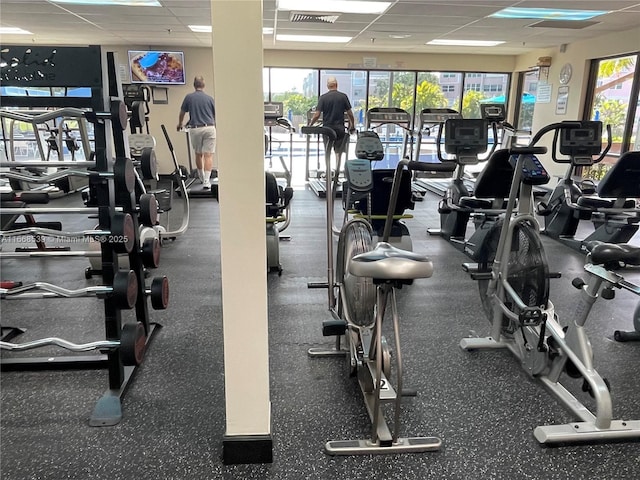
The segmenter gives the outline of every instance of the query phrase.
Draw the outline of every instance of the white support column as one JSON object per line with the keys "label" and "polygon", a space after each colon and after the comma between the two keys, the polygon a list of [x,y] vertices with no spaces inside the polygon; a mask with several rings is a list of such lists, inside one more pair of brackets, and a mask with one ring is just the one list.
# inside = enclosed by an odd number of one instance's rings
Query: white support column
{"label": "white support column", "polygon": [[225,463],[260,463],[272,461],[271,417],[269,383],[268,325],[264,167],[262,63],[262,0],[211,0],[213,39],[214,95],[216,104],[217,152],[219,167],[219,192],[225,378],[226,429],[223,441],[223,459]]}

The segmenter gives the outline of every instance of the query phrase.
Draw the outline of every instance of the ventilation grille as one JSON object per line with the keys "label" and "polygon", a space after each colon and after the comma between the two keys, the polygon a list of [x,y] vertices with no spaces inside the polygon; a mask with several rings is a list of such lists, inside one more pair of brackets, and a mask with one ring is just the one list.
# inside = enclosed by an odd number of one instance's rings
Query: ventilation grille
{"label": "ventilation grille", "polygon": [[549,28],[572,29],[581,29],[589,27],[597,24],[601,22],[593,21],[573,21],[551,20],[543,20],[538,22],[528,25],[528,27],[539,28]]}
{"label": "ventilation grille", "polygon": [[295,12],[290,12],[290,22],[295,23],[322,23],[333,24],[338,19],[340,15],[335,13],[317,13]]}

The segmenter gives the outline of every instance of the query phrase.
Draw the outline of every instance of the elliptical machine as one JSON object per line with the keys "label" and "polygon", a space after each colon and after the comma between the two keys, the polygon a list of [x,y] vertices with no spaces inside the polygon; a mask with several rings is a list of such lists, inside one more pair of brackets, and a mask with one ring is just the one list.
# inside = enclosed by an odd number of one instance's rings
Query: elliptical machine
{"label": "elliptical machine", "polygon": [[[575,279],[572,284],[581,291],[574,315],[563,329],[549,298],[549,269],[540,238],[539,227],[533,208],[533,186],[547,183],[550,177],[535,155],[545,153],[547,148],[535,146],[543,135],[554,130],[573,138],[583,138],[590,131],[580,122],[563,122],[549,125],[538,131],[528,147],[514,147],[510,149],[515,170],[505,214],[501,227],[488,236],[484,251],[483,268],[473,273],[471,277],[478,281],[480,296],[491,325],[490,336],[483,338],[465,338],[460,343],[461,349],[468,350],[507,348],[520,362],[525,371],[544,386],[580,421],[561,425],[539,426],[534,429],[534,436],[540,443],[548,444],[630,440],[640,438],[640,420],[613,420],[611,396],[608,383],[594,368],[592,349],[584,327],[590,311],[597,298],[612,298],[613,287],[624,288],[625,284],[604,266],[622,260],[635,264],[640,263],[640,249],[624,248],[611,244],[595,245],[587,257],[586,269],[588,280]],[[562,375],[583,380],[582,389],[594,398],[595,408],[593,413],[560,382]]]}
{"label": "elliptical machine", "polygon": [[[400,187],[400,177],[405,168],[420,168],[428,164],[402,159],[395,169],[382,242],[373,243],[371,226],[365,218],[354,218],[344,224],[339,233],[337,259],[334,271],[333,226],[333,196],[331,178],[326,178],[327,228],[327,256],[328,278],[326,283],[310,284],[309,288],[327,288],[329,310],[333,318],[323,323],[323,336],[335,336],[335,348],[309,349],[310,356],[347,356],[350,374],[357,377],[371,423],[371,436],[367,439],[340,441],[330,441],[325,444],[325,452],[331,455],[373,454],[434,451],[440,449],[441,441],[434,437],[418,437],[400,438],[399,433],[402,396],[410,392],[403,390],[402,365],[396,297],[396,290],[418,278],[427,278],[432,275],[433,265],[427,257],[391,246],[388,242]],[[383,158],[382,144],[375,136],[361,136],[357,148],[360,171],[350,169],[350,189],[363,191],[370,182],[371,160]],[[325,135],[329,140],[324,154],[329,165],[332,144],[336,137],[333,129],[322,127],[302,127],[302,133],[309,135]],[[393,353],[382,333],[383,319],[387,308],[391,310],[395,343]],[[388,426],[383,405],[393,403],[393,430]],[[344,336],[348,348],[343,349],[340,342]],[[395,375],[395,384],[390,381]]]}

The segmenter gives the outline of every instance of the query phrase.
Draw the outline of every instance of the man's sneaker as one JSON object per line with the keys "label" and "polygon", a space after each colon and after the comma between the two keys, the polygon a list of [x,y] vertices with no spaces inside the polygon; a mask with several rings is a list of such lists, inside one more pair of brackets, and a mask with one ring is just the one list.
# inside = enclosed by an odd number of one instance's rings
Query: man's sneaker
{"label": "man's sneaker", "polygon": [[211,185],[209,181],[205,181],[207,182],[203,182],[203,190],[209,190],[211,189]]}

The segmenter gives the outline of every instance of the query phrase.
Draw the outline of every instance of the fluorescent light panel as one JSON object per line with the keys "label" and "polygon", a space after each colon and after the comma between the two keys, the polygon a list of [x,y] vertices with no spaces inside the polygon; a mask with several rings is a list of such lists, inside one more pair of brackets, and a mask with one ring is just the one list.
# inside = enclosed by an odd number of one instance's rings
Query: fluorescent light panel
{"label": "fluorescent light panel", "polygon": [[346,43],[351,41],[352,37],[340,36],[330,36],[308,35],[294,35],[278,34],[275,39],[279,41],[304,42],[327,43]]}
{"label": "fluorescent light panel", "polygon": [[283,11],[318,12],[344,13],[365,14],[383,14],[389,7],[392,2],[356,1],[358,0],[278,0],[277,5],[277,9]]}
{"label": "fluorescent light panel", "polygon": [[54,3],[83,5],[106,6],[125,6],[160,7],[162,6],[158,0],[50,0]]}
{"label": "fluorescent light panel", "polygon": [[32,35],[32,32],[22,29],[18,27],[0,27],[0,34],[25,34]]}
{"label": "fluorescent light panel", "polygon": [[212,26],[210,25],[189,25],[188,28],[194,32],[197,33],[211,33],[212,31]]}
{"label": "fluorescent light panel", "polygon": [[504,41],[496,41],[476,40],[472,40],[437,39],[427,42],[427,45],[455,46],[485,46],[489,47],[499,45],[505,43]]}
{"label": "fluorescent light panel", "polygon": [[522,19],[536,19],[559,20],[584,21],[610,12],[606,11],[584,10],[555,9],[537,8],[527,8],[509,7],[490,15],[490,17],[499,18]]}
{"label": "fluorescent light panel", "polygon": [[[210,25],[189,25],[188,28],[192,31],[196,33],[211,33],[212,31],[212,26]],[[263,27],[262,31],[263,35],[272,34],[273,34],[274,29],[270,27]]]}

